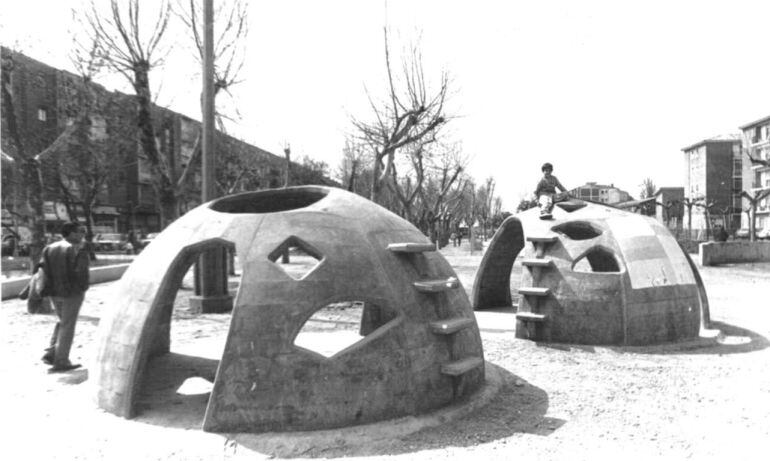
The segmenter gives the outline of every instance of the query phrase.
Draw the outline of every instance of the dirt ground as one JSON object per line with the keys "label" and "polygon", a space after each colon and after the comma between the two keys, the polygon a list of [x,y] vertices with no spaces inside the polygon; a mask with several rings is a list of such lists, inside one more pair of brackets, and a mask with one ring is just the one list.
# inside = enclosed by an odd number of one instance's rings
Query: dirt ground
{"label": "dirt ground", "polygon": [[[628,459],[766,459],[770,440],[770,348],[770,263],[701,268],[711,305],[712,328],[722,331],[690,342],[649,347],[588,347],[539,344],[515,338],[512,312],[477,312],[486,360],[499,370],[503,388],[488,405],[458,420],[408,435],[356,441],[331,437],[322,445],[269,434],[211,434],[200,431],[209,383],[215,371],[230,319],[229,315],[191,315],[186,308],[186,298],[192,293],[188,282],[180,289],[172,329],[172,353],[152,363],[156,378],[147,382],[140,400],[140,417],[128,421],[98,410],[91,401],[87,367],[94,353],[96,331],[101,314],[108,306],[112,282],[91,287],[80,315],[71,359],[87,366],[65,375],[47,375],[45,365],[39,361],[55,321],[52,316],[26,314],[24,301],[4,300],[0,309],[0,398],[3,459],[121,460],[178,460],[364,457],[368,459]],[[443,250],[469,294],[481,256],[462,247]],[[315,333],[329,332],[329,321],[349,332],[348,313],[316,322]]]}

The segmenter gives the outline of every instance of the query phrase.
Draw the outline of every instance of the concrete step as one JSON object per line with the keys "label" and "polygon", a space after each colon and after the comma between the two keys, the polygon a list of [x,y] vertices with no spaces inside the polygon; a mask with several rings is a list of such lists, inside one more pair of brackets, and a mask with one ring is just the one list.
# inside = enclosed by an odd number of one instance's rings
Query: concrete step
{"label": "concrete step", "polygon": [[549,267],[553,266],[553,260],[549,258],[526,258],[521,261],[522,266],[533,267]]}
{"label": "concrete step", "polygon": [[544,297],[550,295],[550,288],[544,287],[523,287],[518,289],[519,293],[526,296],[533,296]]}
{"label": "concrete step", "polygon": [[459,280],[455,278],[447,278],[449,279],[425,280],[412,283],[417,290],[417,291],[425,293],[438,293],[447,291],[458,288],[460,285]]}
{"label": "concrete step", "polygon": [[431,322],[430,327],[433,333],[449,335],[471,326],[475,323],[474,318],[458,317]]}
{"label": "concrete step", "polygon": [[441,373],[446,375],[455,376],[460,376],[482,365],[484,360],[480,357],[469,357],[457,361],[448,363],[441,366]]}
{"label": "concrete step", "polygon": [[391,251],[398,253],[419,253],[436,251],[435,245],[430,243],[390,243],[387,248]]}
{"label": "concrete step", "polygon": [[558,236],[554,235],[542,235],[538,236],[528,236],[526,239],[527,241],[535,243],[553,243],[557,241],[558,241]]}
{"label": "concrete step", "polygon": [[530,322],[544,322],[547,318],[547,316],[543,314],[539,314],[530,312],[518,312],[515,317],[519,320]]}

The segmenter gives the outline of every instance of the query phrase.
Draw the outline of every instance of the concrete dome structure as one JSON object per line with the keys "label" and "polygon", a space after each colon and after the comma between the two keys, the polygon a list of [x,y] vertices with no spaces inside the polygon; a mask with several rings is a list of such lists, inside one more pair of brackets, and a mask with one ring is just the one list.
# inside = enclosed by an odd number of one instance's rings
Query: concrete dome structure
{"label": "concrete dome structure", "polygon": [[[481,387],[484,381],[484,361],[479,331],[469,302],[452,268],[429,241],[411,224],[366,199],[336,188],[300,187],[232,195],[201,205],[174,222],[140,254],[122,278],[109,311],[100,321],[100,338],[94,378],[99,407],[127,418],[135,415],[135,400],[149,356],[168,352],[173,301],[184,274],[203,250],[226,246],[236,251],[243,269],[224,352],[219,364],[203,422],[204,431],[252,432],[327,429],[423,413],[445,406]],[[354,301],[363,305],[361,340],[328,358],[294,343],[299,331],[314,312],[331,303]],[[286,272],[277,261],[290,248],[298,248],[315,259],[317,264],[301,277]]]}
{"label": "concrete dome structure", "polygon": [[510,277],[514,261],[523,249],[521,285],[518,290],[521,297],[516,316],[516,337],[549,342],[601,345],[647,345],[698,337],[702,320],[708,322],[708,306],[705,291],[695,266],[667,229],[652,218],[602,205],[574,200],[557,204],[554,208],[554,220],[540,220],[537,207],[507,218],[492,239],[478,271],[472,298],[473,308],[511,306]]}

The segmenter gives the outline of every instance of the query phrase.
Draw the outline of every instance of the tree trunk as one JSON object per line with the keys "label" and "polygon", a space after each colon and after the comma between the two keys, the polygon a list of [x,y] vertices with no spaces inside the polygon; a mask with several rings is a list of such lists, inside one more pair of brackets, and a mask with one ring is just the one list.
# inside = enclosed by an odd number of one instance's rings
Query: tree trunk
{"label": "tree trunk", "polygon": [[33,271],[36,264],[39,259],[45,244],[45,224],[43,208],[43,186],[40,165],[34,158],[29,158],[22,140],[17,121],[14,100],[11,91],[11,80],[12,69],[3,65],[2,80],[0,84],[2,88],[2,102],[6,110],[5,120],[9,136],[16,147],[16,158],[21,162],[20,166],[22,177],[22,189],[25,196],[25,223],[30,228],[32,235],[30,250],[30,270]]}
{"label": "tree trunk", "polygon": [[33,159],[24,159],[22,166],[22,176],[24,180],[27,206],[31,213],[27,218],[28,227],[31,229],[32,237],[29,254],[31,263],[30,268],[31,272],[34,271],[35,267],[41,256],[43,247],[45,246],[45,225],[42,195],[42,183],[40,173],[39,164]]}
{"label": "tree trunk", "polygon": [[139,130],[140,142],[144,152],[154,167],[153,181],[159,203],[161,228],[164,228],[178,217],[177,197],[174,189],[174,185],[165,165],[165,159],[162,159],[157,147],[151,109],[152,104],[149,86],[149,65],[140,62],[134,69],[135,78],[134,83],[137,105],[137,123]]}

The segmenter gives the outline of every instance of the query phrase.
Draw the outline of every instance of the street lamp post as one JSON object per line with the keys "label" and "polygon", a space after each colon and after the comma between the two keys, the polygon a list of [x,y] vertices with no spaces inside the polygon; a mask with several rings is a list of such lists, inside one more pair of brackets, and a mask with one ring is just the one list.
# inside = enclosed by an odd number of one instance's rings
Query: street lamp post
{"label": "street lamp post", "polygon": [[[204,0],[203,18],[204,22],[203,83],[202,100],[202,199],[204,203],[216,198],[214,174],[215,167],[214,148],[214,74],[213,39],[213,0]],[[195,312],[207,313],[226,312],[232,310],[233,300],[228,291],[228,285],[226,257],[228,249],[224,247],[220,247],[205,250],[201,255],[195,269],[196,295],[190,298],[190,306]]]}

